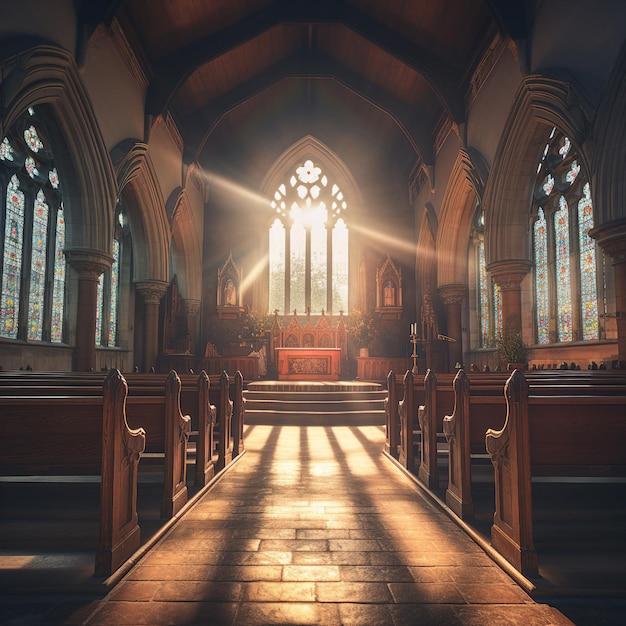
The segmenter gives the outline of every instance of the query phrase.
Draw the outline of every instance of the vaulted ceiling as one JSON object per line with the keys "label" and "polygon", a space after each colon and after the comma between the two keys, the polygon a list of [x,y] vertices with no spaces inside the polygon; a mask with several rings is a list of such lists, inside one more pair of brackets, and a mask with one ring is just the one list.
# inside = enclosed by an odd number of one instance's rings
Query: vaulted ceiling
{"label": "vaulted ceiling", "polygon": [[169,111],[175,121],[184,141],[185,159],[208,163],[217,158],[234,162],[254,157],[252,146],[279,138],[283,149],[308,133],[339,144],[347,142],[394,157],[405,171],[420,162],[432,163],[436,133],[445,125],[457,125],[465,122],[465,99],[474,70],[498,33],[516,40],[525,36],[524,2],[505,0],[146,0],[112,0],[96,9],[86,0],[79,9],[85,23],[118,20],[149,78],[145,113],[153,119]]}

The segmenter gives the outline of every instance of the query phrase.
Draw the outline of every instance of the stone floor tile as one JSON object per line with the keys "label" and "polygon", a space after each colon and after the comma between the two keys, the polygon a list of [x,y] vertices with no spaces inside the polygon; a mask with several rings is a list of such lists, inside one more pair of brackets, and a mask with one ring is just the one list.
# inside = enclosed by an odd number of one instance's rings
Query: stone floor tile
{"label": "stone floor tile", "polygon": [[472,584],[462,583],[457,585],[458,590],[465,599],[467,603],[474,604],[513,604],[532,603],[533,601],[527,593],[518,586],[514,584],[497,584],[482,583]]}
{"label": "stone floor tile", "polygon": [[392,583],[388,584],[395,603],[428,604],[436,604],[440,603],[449,604],[462,604],[466,601],[454,583]]}
{"label": "stone floor tile", "polygon": [[[236,616],[236,626],[266,626],[270,624],[296,624],[302,626],[310,625],[337,626],[341,624],[337,606],[332,604],[326,605],[313,602],[259,603],[241,603]],[[206,622],[212,624],[214,622]]]}
{"label": "stone floor tile", "polygon": [[409,569],[403,566],[389,566],[377,565],[375,566],[341,566],[340,571],[341,579],[345,581],[378,582],[413,582],[413,578]]}
{"label": "stone floor tile", "polygon": [[384,583],[354,582],[321,582],[316,584],[318,602],[346,602],[369,603],[387,603],[393,601],[388,586]]}
{"label": "stone floor tile", "polygon": [[249,602],[315,602],[316,598],[315,582],[294,581],[288,582],[284,582],[280,584],[269,582],[253,582],[245,583],[243,589],[243,600]]}
{"label": "stone floor tile", "polygon": [[394,626],[394,621],[389,609],[389,605],[354,604],[350,603],[342,603],[338,605],[342,626]]}
{"label": "stone floor tile", "polygon": [[495,605],[468,605],[457,608],[457,615],[466,626],[485,626],[485,624],[496,624],[500,626],[575,626],[572,622],[562,614],[552,607],[538,604],[526,605]]}
{"label": "stone floor tile", "polygon": [[336,581],[341,580],[340,571],[339,567],[335,565],[288,565],[283,568],[283,573],[282,578],[283,582],[288,581]]}

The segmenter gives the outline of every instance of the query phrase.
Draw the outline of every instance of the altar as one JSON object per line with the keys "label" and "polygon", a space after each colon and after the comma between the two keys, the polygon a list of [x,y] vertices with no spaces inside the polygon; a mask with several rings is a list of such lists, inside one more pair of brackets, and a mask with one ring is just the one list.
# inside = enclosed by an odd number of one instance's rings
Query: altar
{"label": "altar", "polygon": [[309,348],[287,347],[276,347],[278,376],[279,380],[303,380],[326,381],[335,381],[339,379],[342,348]]}

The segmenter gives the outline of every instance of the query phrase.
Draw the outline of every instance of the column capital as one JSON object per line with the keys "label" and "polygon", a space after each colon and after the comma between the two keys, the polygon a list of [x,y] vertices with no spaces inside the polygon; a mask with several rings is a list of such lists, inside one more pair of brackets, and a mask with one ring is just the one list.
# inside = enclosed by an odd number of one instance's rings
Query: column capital
{"label": "column capital", "polygon": [[527,274],[530,272],[532,265],[530,261],[522,259],[514,259],[512,260],[497,261],[488,265],[486,269],[490,274],[493,280],[497,283],[501,290],[519,289],[521,283]]}
{"label": "column capital", "polygon": [[65,254],[68,264],[78,273],[80,278],[89,280],[98,281],[101,274],[109,269],[112,265],[114,261],[114,257],[107,253],[97,250],[85,248],[73,248],[65,250]]}
{"label": "column capital", "polygon": [[589,230],[589,235],[596,240],[604,253],[612,258],[614,264],[622,263],[626,262],[626,219],[618,219]]}
{"label": "column capital", "polygon": [[449,305],[460,304],[467,293],[467,286],[462,284],[448,284],[450,285],[445,285],[438,288],[438,292],[445,305]]}
{"label": "column capital", "polygon": [[136,289],[141,295],[145,304],[159,304],[160,301],[166,293],[169,286],[167,282],[156,280],[143,280],[135,283]]}
{"label": "column capital", "polygon": [[200,301],[193,299],[183,299],[182,302],[183,308],[186,316],[191,317],[195,317],[199,314],[200,308]]}

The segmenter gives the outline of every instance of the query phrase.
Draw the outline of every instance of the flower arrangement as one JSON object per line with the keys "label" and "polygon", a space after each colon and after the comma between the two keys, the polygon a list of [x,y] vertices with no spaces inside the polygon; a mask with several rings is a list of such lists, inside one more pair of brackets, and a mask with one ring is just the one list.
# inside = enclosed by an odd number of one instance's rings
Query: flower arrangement
{"label": "flower arrangement", "polygon": [[267,332],[271,330],[274,318],[274,316],[268,314],[262,315],[251,309],[248,309],[243,319],[241,334],[244,340],[248,341],[256,346],[265,339]]}
{"label": "flower arrangement", "polygon": [[379,331],[377,320],[371,313],[354,310],[348,315],[346,324],[348,335],[353,341],[355,346],[361,348],[369,348],[377,336]]}

